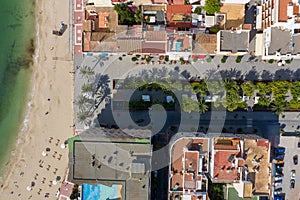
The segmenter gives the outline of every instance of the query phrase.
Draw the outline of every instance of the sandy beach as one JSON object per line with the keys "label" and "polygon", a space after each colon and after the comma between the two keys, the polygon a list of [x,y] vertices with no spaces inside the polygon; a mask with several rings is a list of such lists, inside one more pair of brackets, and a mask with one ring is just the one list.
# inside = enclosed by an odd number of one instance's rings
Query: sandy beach
{"label": "sandy beach", "polygon": [[[36,42],[38,58],[36,57],[32,81],[32,89],[31,108],[26,116],[29,118],[28,125],[24,133],[20,134],[17,146],[12,155],[9,163],[7,164],[1,185],[1,192],[0,199],[18,199],[22,200],[31,199],[35,200],[40,199],[46,199],[45,194],[49,193],[49,199],[56,199],[55,193],[61,185],[66,173],[68,160],[68,148],[62,149],[61,144],[73,135],[73,109],[72,105],[73,99],[73,73],[72,75],[73,67],[71,44],[71,29],[72,25],[71,21],[69,0],[51,1],[42,0],[36,2],[36,13],[39,26],[37,29],[38,37]],[[56,36],[52,34],[52,30],[60,28],[61,21],[68,25],[67,31],[61,36]],[[62,178],[57,184],[53,183],[57,176]],[[47,155],[42,155],[43,150]],[[49,148],[47,152],[45,148]]]}

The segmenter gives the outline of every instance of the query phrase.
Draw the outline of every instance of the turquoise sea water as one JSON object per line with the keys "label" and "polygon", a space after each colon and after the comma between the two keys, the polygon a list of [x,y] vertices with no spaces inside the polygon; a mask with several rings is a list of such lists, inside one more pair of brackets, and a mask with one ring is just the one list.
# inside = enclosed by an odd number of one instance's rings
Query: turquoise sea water
{"label": "turquoise sea water", "polygon": [[30,90],[30,81],[31,77],[34,48],[35,38],[35,0],[0,0],[1,4],[0,9],[0,174],[2,174],[5,163],[7,163],[11,151],[15,147],[17,136],[22,126],[29,97],[28,93]]}

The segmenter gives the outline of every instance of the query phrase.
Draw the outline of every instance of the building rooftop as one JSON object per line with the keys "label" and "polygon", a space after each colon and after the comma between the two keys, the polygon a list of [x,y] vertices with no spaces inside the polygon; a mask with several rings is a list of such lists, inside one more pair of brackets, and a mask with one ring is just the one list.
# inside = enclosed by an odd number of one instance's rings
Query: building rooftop
{"label": "building rooftop", "polygon": [[286,22],[289,18],[287,10],[288,10],[288,4],[293,2],[291,1],[293,0],[279,0],[278,11],[278,21],[281,22]]}
{"label": "building rooftop", "polygon": [[270,32],[271,38],[270,45],[268,49],[268,54],[271,55],[275,55],[277,51],[278,52],[282,54],[292,53],[291,44],[291,35],[289,30],[284,29],[280,29],[276,27],[272,27],[271,30],[271,34]]}
{"label": "building rooftop", "polygon": [[240,175],[238,172],[238,157],[241,157],[240,142],[240,140],[236,138],[215,138],[214,141],[214,161],[213,177],[214,181],[232,182],[237,181],[240,179]]}
{"label": "building rooftop", "polygon": [[247,52],[249,49],[249,31],[245,31],[237,30],[238,31],[222,30],[224,31],[220,31],[220,50],[223,51],[227,52],[228,51],[233,53],[242,52]]}
{"label": "building rooftop", "polygon": [[148,41],[143,41],[142,44],[142,53],[166,53],[167,46],[167,42],[165,41],[160,41],[156,42],[154,41],[146,42]]}
{"label": "building rooftop", "polygon": [[139,39],[118,39],[117,42],[117,46],[118,52],[135,53],[141,53],[142,51],[142,41]]}
{"label": "building rooftop", "polygon": [[136,140],[136,136],[142,138],[149,138],[150,136],[149,131],[129,130],[124,132],[119,130],[92,129],[83,132],[79,135],[81,140],[75,140],[73,144],[72,154],[69,162],[70,167],[69,178],[72,182],[79,184],[84,183],[94,184],[99,183],[108,185],[115,184],[122,185],[122,193],[125,198],[123,199],[130,199],[141,200],[148,199],[149,182],[151,159],[151,144],[144,141],[140,142]]}
{"label": "building rooftop", "polygon": [[217,47],[217,35],[215,34],[195,34],[194,36],[193,43],[193,47],[192,52],[195,54],[215,54]]}
{"label": "building rooftop", "polygon": [[155,4],[166,4],[169,2],[166,0],[153,0],[151,1]]}
{"label": "building rooftop", "polygon": [[166,33],[166,31],[147,31],[146,34],[145,40],[148,41],[162,41],[166,42],[167,38]]}
{"label": "building rooftop", "polygon": [[94,9],[96,13],[108,13],[109,15],[108,25],[110,30],[110,31],[115,32],[118,25],[118,15],[117,13],[114,9],[114,7],[95,7]]}
{"label": "building rooftop", "polygon": [[208,138],[181,138],[176,141],[173,146],[171,150],[171,161],[170,172],[171,176],[170,181],[170,191],[181,191],[189,189],[192,195],[193,191],[200,190],[206,191],[203,185],[207,178],[201,173],[207,172],[208,168],[207,166],[208,156]]}
{"label": "building rooftop", "polygon": [[170,0],[170,4],[179,5],[184,5],[184,0]]}
{"label": "building rooftop", "polygon": [[166,12],[167,18],[167,23],[169,26],[173,26],[182,28],[186,28],[191,26],[191,19],[192,5],[167,5],[167,14]]}
{"label": "building rooftop", "polygon": [[245,166],[247,166],[247,170],[248,174],[247,180],[252,182],[253,184],[253,193],[256,194],[260,194],[269,195],[270,193],[270,186],[271,174],[270,153],[270,143],[268,140],[262,139],[257,140],[245,139],[244,142],[244,150],[246,155],[245,160]]}

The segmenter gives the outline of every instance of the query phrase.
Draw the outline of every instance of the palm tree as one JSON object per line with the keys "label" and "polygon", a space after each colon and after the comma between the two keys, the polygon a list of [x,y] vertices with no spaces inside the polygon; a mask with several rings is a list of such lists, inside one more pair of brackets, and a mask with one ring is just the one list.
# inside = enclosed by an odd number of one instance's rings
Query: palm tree
{"label": "palm tree", "polygon": [[207,110],[208,112],[208,106],[206,104],[203,100],[204,99],[200,99],[199,102],[199,112],[202,114],[206,112]]}
{"label": "palm tree", "polygon": [[288,106],[288,105],[287,101],[283,98],[278,98],[280,99],[275,99],[271,105],[271,110],[277,114],[278,115],[279,115],[285,111],[286,108],[287,110]]}
{"label": "palm tree", "polygon": [[86,77],[89,78],[89,77],[94,75],[94,71],[92,70],[93,69],[87,66],[84,66],[80,68],[80,75],[81,73],[82,77]]}
{"label": "palm tree", "polygon": [[231,93],[227,93],[223,102],[224,107],[227,108],[228,111],[233,111],[237,109],[241,100],[237,93],[233,93],[229,92]]}
{"label": "palm tree", "polygon": [[254,95],[255,88],[254,84],[250,81],[244,81],[246,82],[242,83],[241,87],[245,95],[250,97]]}
{"label": "palm tree", "polygon": [[79,108],[81,110],[86,108],[87,107],[92,105],[93,101],[93,100],[81,95],[82,96],[79,96],[75,102],[75,103]]}
{"label": "palm tree", "polygon": [[77,120],[80,124],[81,123],[85,125],[89,125],[87,124],[92,120],[90,119],[91,115],[88,111],[86,111],[80,110],[77,114]]}
{"label": "palm tree", "polygon": [[84,83],[81,88],[82,92],[81,90],[82,93],[92,92],[93,88],[92,86],[94,86],[90,83]]}
{"label": "palm tree", "polygon": [[228,80],[224,80],[224,86],[227,92],[228,91],[237,92],[240,88],[236,81]]}

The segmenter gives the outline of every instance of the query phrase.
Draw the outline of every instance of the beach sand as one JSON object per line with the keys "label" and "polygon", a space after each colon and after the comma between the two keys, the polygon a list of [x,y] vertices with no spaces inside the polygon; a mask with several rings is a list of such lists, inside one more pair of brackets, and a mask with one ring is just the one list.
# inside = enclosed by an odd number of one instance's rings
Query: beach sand
{"label": "beach sand", "polygon": [[[36,9],[37,20],[39,25],[37,43],[39,43],[38,59],[34,67],[34,74],[32,80],[32,88],[33,96],[31,100],[32,108],[30,112],[28,128],[18,141],[18,145],[12,155],[9,163],[7,164],[1,185],[0,199],[18,199],[22,200],[31,199],[35,200],[40,199],[45,199],[45,193],[50,193],[49,199],[56,199],[55,194],[65,176],[68,162],[68,148],[63,149],[59,146],[67,139],[73,136],[73,109],[72,105],[73,99],[73,73],[72,75],[73,67],[71,47],[72,43],[69,37],[72,37],[71,30],[72,25],[69,20],[71,20],[69,0],[51,1],[42,0],[37,2]],[[60,28],[61,20],[68,24],[68,28],[64,35],[59,37],[52,34],[52,30]],[[55,180],[57,176],[61,176],[62,180],[55,185],[49,182]],[[46,150],[47,147],[51,148],[46,157],[42,156],[42,152]],[[34,181],[34,185],[29,192],[26,186],[30,186]],[[48,142],[50,137],[52,137],[51,143]],[[38,166],[42,163],[42,167]]]}

